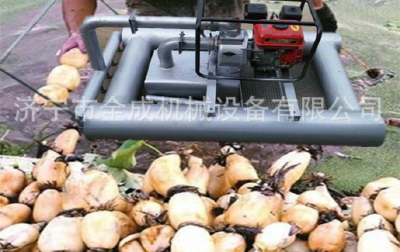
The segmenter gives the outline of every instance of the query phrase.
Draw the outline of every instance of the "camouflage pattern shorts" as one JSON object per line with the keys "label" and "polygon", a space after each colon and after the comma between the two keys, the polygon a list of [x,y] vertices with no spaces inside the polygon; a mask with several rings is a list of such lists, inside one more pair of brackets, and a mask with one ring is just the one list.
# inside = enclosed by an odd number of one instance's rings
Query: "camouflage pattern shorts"
{"label": "camouflage pattern shorts", "polygon": [[[130,12],[131,10],[137,10],[138,14],[143,15],[151,15],[182,16],[196,16],[198,0],[173,0],[169,1],[161,0],[126,0],[126,4]],[[206,3],[206,8],[205,13],[207,16],[218,17],[235,17],[242,18],[243,14],[243,8],[244,4],[249,2],[249,0],[207,0]]]}

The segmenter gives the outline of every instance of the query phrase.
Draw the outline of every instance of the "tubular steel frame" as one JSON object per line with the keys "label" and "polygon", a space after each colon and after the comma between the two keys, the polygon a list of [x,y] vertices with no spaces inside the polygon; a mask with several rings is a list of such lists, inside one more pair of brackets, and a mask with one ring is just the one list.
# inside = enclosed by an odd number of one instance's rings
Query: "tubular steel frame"
{"label": "tubular steel frame", "polygon": [[[102,138],[139,138],[163,140],[196,140],[262,142],[301,144],[305,143],[368,146],[377,146],[383,143],[385,136],[385,125],[382,118],[363,118],[358,103],[342,65],[338,53],[340,40],[337,34],[324,36],[325,43],[316,52],[316,44],[319,40],[318,35],[321,31],[318,20],[313,20],[317,25],[317,41],[309,40],[313,45],[309,52],[315,53],[314,62],[323,73],[322,83],[328,99],[327,103],[332,103],[334,98],[346,99],[350,107],[339,101],[338,106],[343,104],[344,112],[348,114],[352,121],[333,121],[337,111],[323,111],[327,120],[314,120],[306,115],[301,121],[295,122],[277,120],[277,115],[271,111],[265,111],[267,122],[251,122],[241,121],[233,123],[212,118],[208,123],[197,120],[191,121],[186,118],[181,121],[174,117],[169,121],[163,121],[158,115],[160,104],[150,104],[150,116],[154,117],[155,121],[128,119],[130,114],[126,107],[118,110],[121,116],[113,120],[102,120],[108,118],[107,110],[102,109],[103,103],[92,103],[94,118],[90,114],[91,109],[86,107],[81,111],[74,112],[65,106],[54,102],[39,92],[28,83],[0,67],[0,71],[50,102],[62,108],[78,122],[87,137]],[[232,29],[227,23],[242,22],[238,20],[209,19],[201,20],[201,17],[194,19],[144,17],[137,20],[139,28],[188,29],[195,29],[197,33],[203,20],[213,25],[218,20],[226,23],[218,23],[228,29]],[[104,52],[93,50],[100,53],[92,56],[100,57],[104,62],[104,68],[96,69],[86,89],[83,97],[90,98],[96,97],[107,74],[108,69],[121,42],[121,34],[115,31],[110,38]],[[129,17],[115,16],[111,17],[98,17],[86,20],[86,30],[89,34],[85,43],[96,37],[95,29],[102,26],[109,27],[129,27]],[[125,89],[127,84],[124,77],[127,73],[123,70],[120,74],[120,82],[125,85],[117,85],[118,92]],[[47,4],[43,11],[31,21],[30,30],[49,9]],[[238,117],[246,118],[244,108],[238,108]],[[139,49],[136,47],[126,47],[126,55]],[[153,43],[148,41],[150,46],[154,51],[154,44],[161,41],[156,35]],[[134,65],[133,61],[120,62],[125,68]],[[311,6],[310,0],[300,0],[302,9],[306,2]],[[179,110],[182,114],[188,108],[183,105]],[[140,81],[135,82],[128,85],[141,85]],[[304,25],[315,26],[312,22],[308,22]],[[140,33],[129,35],[140,37]],[[49,0],[51,4],[57,0]],[[335,42],[330,41],[331,36]],[[280,81],[278,78],[272,81]],[[133,95],[126,92],[125,95]],[[277,22],[268,21],[272,24]],[[314,10],[310,9],[314,15]],[[23,33],[28,33],[29,29]],[[19,43],[14,43],[14,47]]]}

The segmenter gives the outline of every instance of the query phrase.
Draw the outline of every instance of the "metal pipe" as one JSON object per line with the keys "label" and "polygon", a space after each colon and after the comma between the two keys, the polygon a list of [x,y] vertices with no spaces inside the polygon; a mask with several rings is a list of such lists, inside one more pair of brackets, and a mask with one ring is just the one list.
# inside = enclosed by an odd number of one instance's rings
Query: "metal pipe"
{"label": "metal pipe", "polygon": [[182,98],[170,97],[164,96],[150,95],[146,95],[145,99],[148,101],[151,101],[159,103],[171,103],[188,105],[192,104],[192,105],[196,104],[200,105],[204,105],[206,104],[204,101],[192,99]]}
{"label": "metal pipe", "polygon": [[110,68],[113,62],[114,57],[118,50],[121,43],[121,33],[116,31],[111,34],[111,35],[103,52],[103,57],[105,61],[106,69],[104,70],[95,70],[92,74],[90,79],[86,86],[86,87],[80,101],[75,108],[75,112],[78,116],[82,116],[83,112],[90,102],[94,102],[96,99],[105,79]]}
{"label": "metal pipe", "polygon": [[[328,43],[326,42],[333,44],[337,51],[338,52],[340,51],[342,42],[342,38],[339,34],[333,33],[323,33],[320,44],[323,43]],[[309,55],[310,51],[316,37],[316,33],[314,32],[304,32],[304,38],[306,45],[305,43],[304,50],[304,55],[307,56]]]}
{"label": "metal pipe", "polygon": [[[195,30],[170,29],[155,29],[145,28],[138,30],[134,35],[129,27],[122,30],[122,41],[124,44],[132,37],[140,36],[145,38],[151,43],[154,50],[158,48],[161,43],[170,38],[179,36],[180,32],[184,32],[186,37],[195,37]],[[341,48],[342,38],[339,34],[333,33],[324,33],[321,40],[321,43],[329,42],[334,44],[338,52],[339,52]],[[304,32],[305,45],[304,48],[304,56],[308,56],[316,36],[315,32]],[[247,30],[249,38],[253,38],[253,30]]]}
{"label": "metal pipe", "polygon": [[336,47],[334,43],[325,42],[320,44],[319,47],[314,57],[314,66],[325,93],[326,97],[326,104],[328,108],[336,110],[340,109],[349,110],[361,110],[358,100],[352,88],[352,85],[342,64]]}
{"label": "metal pipe", "polygon": [[[80,29],[87,51],[91,61],[92,68],[95,70],[105,70],[105,65],[104,60],[101,55],[101,51],[96,32],[96,29],[102,27],[117,27],[121,28],[130,26],[129,20],[130,16],[126,15],[116,15],[112,16],[90,16],[85,19]],[[135,20],[137,28],[153,28],[176,29],[195,29],[196,22],[196,18],[180,17],[167,17],[137,16]],[[204,22],[204,29],[221,30],[230,30],[238,28],[230,23]]]}
{"label": "metal pipe", "polygon": [[[294,144],[348,145],[353,146],[378,146],[383,143],[385,136],[385,122],[378,116],[364,117],[361,112],[324,110],[320,115],[324,118],[315,118],[315,114],[305,112],[300,121],[295,122],[287,121],[287,117],[280,115],[278,111],[264,110],[263,120],[247,120],[248,111],[242,107],[237,107],[231,119],[215,117],[205,119],[202,107],[189,115],[187,111],[191,107],[182,105],[172,104],[161,105],[155,104],[140,104],[136,107],[146,106],[138,112],[132,113],[132,105],[127,105],[117,108],[107,108],[99,104],[92,104],[94,113],[87,113],[89,118],[85,119],[83,131],[88,138],[131,139],[149,139],[183,141],[217,141],[240,142],[260,142]],[[220,111],[222,116],[226,115],[222,107],[217,105],[216,111]],[[346,112],[348,119],[342,119]],[[192,106],[193,111],[198,107]]]}
{"label": "metal pipe", "polygon": [[34,27],[43,17],[55,3],[58,0],[50,0],[42,9],[31,21],[25,29],[17,38],[7,49],[1,56],[0,59],[0,64],[4,62],[14,49],[22,40]]}
{"label": "metal pipe", "polygon": [[[196,23],[196,17],[171,17],[149,16],[136,16],[135,21],[138,28],[148,28],[179,29],[195,29]],[[207,30],[215,31],[222,30],[237,30],[239,24],[235,24],[227,22],[205,22],[202,25],[202,29]]]}
{"label": "metal pipe", "polygon": [[128,40],[133,37],[137,37],[139,36],[144,38],[148,40],[148,41],[151,45],[153,50],[156,50],[161,43],[168,39],[175,37],[179,37],[180,33],[184,32],[185,36],[188,37],[193,37],[195,36],[195,32],[194,30],[172,29],[164,29],[144,28],[139,30],[134,34],[132,34],[132,32],[130,28],[124,28],[122,31],[122,43],[125,45]]}
{"label": "metal pipe", "polygon": [[[172,53],[173,50],[178,50],[181,39],[180,37],[175,37],[177,38],[171,38],[161,43],[158,48],[158,55],[160,62],[160,67],[166,69],[173,68],[174,64]],[[183,50],[194,50],[195,48],[195,38],[186,38],[186,36],[183,40],[182,47]],[[207,39],[203,39],[202,41],[201,39],[200,49],[203,50],[211,50],[213,46],[212,41]]]}
{"label": "metal pipe", "polygon": [[101,49],[99,43],[96,32],[96,29],[102,27],[129,27],[129,16],[121,15],[116,15],[112,16],[91,16],[86,18],[83,23],[80,29],[83,41],[84,41],[91,63],[93,70],[105,70],[106,66],[103,57],[101,53]]}
{"label": "metal pipe", "polygon": [[102,71],[94,71],[89,82],[88,83],[82,96],[83,100],[95,100],[106,76],[116,54],[119,48],[121,40],[121,32],[113,32],[111,35],[103,53],[103,57],[106,65],[106,69]]}
{"label": "metal pipe", "polygon": [[152,51],[150,44],[148,43],[146,39],[139,37],[134,37],[129,40],[126,46],[110,84],[104,99],[104,103],[115,101],[122,104],[129,104],[133,101],[137,100],[142,86],[147,73],[148,67],[151,59]]}

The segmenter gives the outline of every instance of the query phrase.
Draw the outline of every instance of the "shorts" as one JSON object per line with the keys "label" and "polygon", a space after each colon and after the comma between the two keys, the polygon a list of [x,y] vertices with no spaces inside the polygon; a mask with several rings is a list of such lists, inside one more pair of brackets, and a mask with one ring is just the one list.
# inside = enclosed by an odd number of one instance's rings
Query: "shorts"
{"label": "shorts", "polygon": [[[173,0],[173,4],[171,4],[171,1],[159,0],[149,0],[145,1],[139,0],[126,0],[126,4],[129,11],[136,10],[139,15],[158,16],[196,16],[197,8],[197,0]],[[205,15],[207,16],[214,17],[237,18],[243,18],[243,13],[244,5],[250,1],[248,0],[206,0]]]}

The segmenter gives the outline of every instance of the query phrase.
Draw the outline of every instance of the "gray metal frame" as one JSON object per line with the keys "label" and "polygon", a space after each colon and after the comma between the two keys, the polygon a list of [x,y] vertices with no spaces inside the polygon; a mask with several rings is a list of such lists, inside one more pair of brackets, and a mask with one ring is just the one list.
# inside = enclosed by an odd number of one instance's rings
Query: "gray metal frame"
{"label": "gray metal frame", "polygon": [[[377,121],[372,118],[363,118],[361,113],[354,111],[343,111],[337,115],[337,111],[323,110],[324,120],[318,120],[309,115],[304,115],[301,120],[296,122],[288,121],[270,110],[265,112],[265,121],[246,121],[246,112],[243,107],[238,107],[235,116],[241,120],[228,120],[224,121],[215,117],[196,119],[185,117],[180,118],[176,115],[184,115],[189,107],[185,105],[168,104],[167,108],[178,113],[173,113],[168,120],[162,119],[160,115],[160,104],[146,104],[148,119],[130,118],[131,112],[131,107],[106,109],[100,104],[93,104],[92,110],[87,110],[87,117],[84,123],[83,132],[88,138],[137,139],[164,140],[197,141],[221,141],[244,142],[259,142],[297,144],[349,145],[354,146],[380,146],[385,138],[385,123],[381,120]],[[335,117],[341,117],[346,113],[350,120],[336,120]],[[109,116],[113,112],[115,117]]]}
{"label": "gray metal frame", "polygon": [[[126,15],[119,15],[115,16],[93,16],[86,18],[80,30],[87,49],[87,52],[91,60],[92,68],[96,70],[105,70],[105,65],[103,57],[102,59],[101,51],[97,36],[96,29],[102,27],[115,27],[117,28],[130,27],[130,21],[129,23],[130,16]],[[170,17],[136,16],[134,21],[136,29],[145,28],[179,29],[188,29],[195,30],[196,18],[184,17]],[[236,30],[238,26],[227,23],[214,23],[208,22],[203,24],[204,28],[212,31],[219,30]]]}
{"label": "gray metal frame", "polygon": [[[224,120],[218,117],[211,117],[210,108],[217,112],[227,107],[216,104],[203,104],[185,99],[179,102],[173,102],[174,97],[146,96],[152,101],[162,101],[162,104],[147,104],[147,118],[143,119],[132,117],[131,102],[139,100],[139,93],[144,83],[153,52],[166,40],[172,39],[166,51],[167,59],[171,48],[176,50],[177,35],[183,29],[189,38],[193,33],[194,18],[160,17],[136,17],[138,31],[134,34],[128,29],[123,29],[122,42],[125,49],[107,92],[103,103],[94,103],[81,114],[85,119],[82,132],[89,138],[128,138],[161,140],[210,141],[267,142],[273,143],[377,146],[383,143],[385,136],[385,123],[379,115],[372,117],[364,117],[346,73],[340,61],[339,52],[341,45],[341,37],[336,34],[324,34],[313,61],[314,67],[324,89],[327,107],[334,105],[334,109],[320,112],[323,118],[316,118],[308,111],[296,108],[297,113],[302,115],[299,121],[288,120],[288,114],[284,117],[276,111],[265,110],[263,121],[248,121],[245,107],[237,107],[235,116],[238,120]],[[98,44],[95,32],[96,27],[129,27],[128,17],[124,16],[103,17],[99,16],[87,19],[82,29],[83,34],[93,66],[100,73],[92,79],[84,95],[91,98],[96,96],[104,80],[107,66],[102,55],[98,53]],[[185,116],[191,103],[203,107],[206,116],[196,118]],[[305,33],[306,45],[304,49],[305,56],[309,53],[315,34]],[[165,104],[168,104],[168,110],[177,111],[166,120],[159,115]],[[206,96],[215,99],[215,85],[208,82]],[[121,106],[106,108],[105,104],[112,101],[113,97]],[[292,96],[290,86],[284,84],[287,95]],[[341,116],[348,119],[338,120]]]}
{"label": "gray metal frame", "polygon": [[[238,120],[224,120],[210,115],[227,107],[215,105],[216,83],[207,83],[206,95],[215,102],[210,105],[203,102],[184,99],[175,102],[173,97],[163,97],[147,95],[148,100],[162,102],[162,104],[148,104],[148,120],[132,118],[129,104],[138,99],[152,54],[164,41],[175,37],[183,30],[187,37],[194,37],[196,18],[160,17],[134,17],[134,24],[139,30],[134,34],[128,29],[123,29],[122,36],[118,31],[112,34],[103,53],[101,52],[96,33],[97,27],[130,27],[129,16],[95,16],[86,19],[81,29],[82,33],[94,71],[82,97],[82,101],[91,101],[96,99],[99,93],[121,43],[126,47],[106,95],[103,103],[89,103],[83,102],[78,106],[76,111],[82,124],[83,131],[87,137],[100,138],[127,138],[169,140],[226,141],[284,143],[293,144],[319,144],[373,146],[381,145],[385,138],[385,123],[379,115],[365,118],[340,60],[338,53],[341,47],[341,37],[336,34],[324,34],[313,63],[323,87],[328,108],[333,106],[333,110],[324,110],[321,114],[325,119],[316,119],[306,111],[298,110],[302,116],[300,121],[291,121],[286,118],[282,119],[276,112],[268,110],[264,111],[265,120],[261,121],[247,121],[245,107],[237,107],[235,116]],[[1,65],[13,50],[54,4],[58,0],[50,0],[34,18],[0,58]],[[229,23],[204,22],[202,27],[209,31],[238,31],[237,25]],[[206,117],[200,118],[183,117],[191,104],[203,106],[206,112]],[[167,121],[159,116],[160,110],[165,103],[170,105],[169,109],[176,111]],[[316,33],[305,33],[306,44],[304,54],[309,54]],[[112,97],[125,107],[112,108],[113,118],[110,118],[110,109],[104,108],[105,102],[110,102]],[[168,50],[176,49],[176,40],[160,59],[164,60],[171,66],[173,62]],[[26,82],[0,68],[4,73],[42,96]],[[284,84],[286,96],[294,97],[292,87],[289,82]],[[347,120],[336,120],[343,115]],[[66,110],[74,117],[74,112]],[[250,37],[253,31],[248,31]]]}

